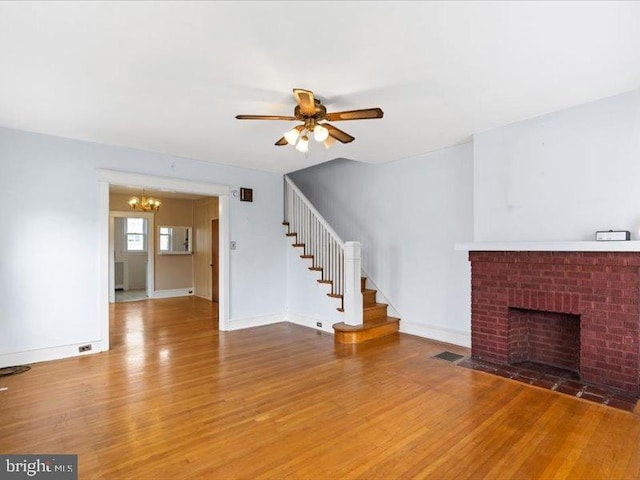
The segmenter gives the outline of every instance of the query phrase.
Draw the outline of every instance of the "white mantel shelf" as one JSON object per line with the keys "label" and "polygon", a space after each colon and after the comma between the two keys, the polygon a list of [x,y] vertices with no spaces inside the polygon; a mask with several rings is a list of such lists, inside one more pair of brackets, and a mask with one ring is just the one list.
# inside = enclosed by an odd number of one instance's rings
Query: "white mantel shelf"
{"label": "white mantel shelf", "polygon": [[640,241],[558,241],[554,242],[486,242],[464,243],[455,244],[454,249],[458,251],[556,251],[579,252],[640,252]]}

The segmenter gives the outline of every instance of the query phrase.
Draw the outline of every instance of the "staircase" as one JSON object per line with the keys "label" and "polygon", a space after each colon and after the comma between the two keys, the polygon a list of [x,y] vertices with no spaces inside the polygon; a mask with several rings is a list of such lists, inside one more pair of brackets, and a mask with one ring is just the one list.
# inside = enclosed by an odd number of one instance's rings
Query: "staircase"
{"label": "staircase", "polygon": [[333,325],[336,343],[355,344],[376,338],[392,335],[398,332],[400,319],[388,316],[387,311],[388,305],[383,303],[377,303],[376,299],[377,289],[366,289],[366,278],[361,276],[361,291],[363,298],[363,324],[358,326],[353,326],[342,323],[338,323]]}
{"label": "staircase", "polygon": [[293,248],[302,248],[300,258],[312,260],[309,269],[320,273],[318,283],[330,285],[330,292],[326,295],[339,301],[338,311],[343,313],[344,321],[333,325],[336,343],[355,344],[377,338],[396,334],[399,329],[399,319],[387,316],[387,304],[377,303],[376,290],[366,288],[366,277],[361,277],[360,254],[360,244],[356,242],[343,242],[293,182],[285,175],[284,225],[287,229],[286,236],[293,238]]}

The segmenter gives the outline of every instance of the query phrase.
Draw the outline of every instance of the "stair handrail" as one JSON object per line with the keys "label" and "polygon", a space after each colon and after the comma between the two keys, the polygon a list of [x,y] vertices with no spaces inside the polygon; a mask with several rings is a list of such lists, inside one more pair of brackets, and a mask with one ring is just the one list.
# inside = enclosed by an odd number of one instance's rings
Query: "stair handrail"
{"label": "stair handrail", "polygon": [[[301,247],[304,243],[305,253],[309,252],[313,262],[312,267],[317,267],[322,273],[322,281],[331,284],[331,296],[342,297],[342,306],[345,324],[355,326],[363,324],[363,299],[360,285],[361,271],[361,248],[359,242],[345,242],[340,237],[289,177],[285,174],[284,203],[284,219],[291,233],[295,232],[297,241]],[[330,238],[326,238],[325,232]]]}
{"label": "stair handrail", "polygon": [[[304,194],[287,175],[284,175],[285,181],[291,188],[303,201],[309,209],[319,221],[322,225],[336,241],[340,246],[344,248],[345,243],[313,205]],[[286,209],[285,211],[285,217],[286,215]]]}

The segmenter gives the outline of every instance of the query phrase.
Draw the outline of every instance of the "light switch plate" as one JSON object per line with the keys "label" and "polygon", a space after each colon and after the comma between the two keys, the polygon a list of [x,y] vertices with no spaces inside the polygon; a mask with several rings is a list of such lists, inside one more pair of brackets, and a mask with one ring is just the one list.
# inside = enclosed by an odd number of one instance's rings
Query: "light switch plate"
{"label": "light switch plate", "polygon": [[230,244],[230,249],[232,250],[236,250],[236,241],[231,241]]}

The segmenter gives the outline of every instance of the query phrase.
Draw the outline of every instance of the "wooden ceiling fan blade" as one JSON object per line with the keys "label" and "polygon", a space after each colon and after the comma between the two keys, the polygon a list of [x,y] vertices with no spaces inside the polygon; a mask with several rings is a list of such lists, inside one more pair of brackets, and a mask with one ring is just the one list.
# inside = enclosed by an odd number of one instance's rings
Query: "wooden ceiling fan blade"
{"label": "wooden ceiling fan blade", "polygon": [[326,114],[326,119],[330,121],[359,120],[360,119],[374,119],[383,118],[384,112],[379,108],[369,108],[367,109],[363,109],[346,111],[329,113]]}
{"label": "wooden ceiling fan blade", "polygon": [[324,123],[321,125],[328,129],[329,135],[342,143],[349,143],[356,139],[354,137],[339,129],[327,123]]}
{"label": "wooden ceiling fan blade", "polygon": [[300,111],[303,115],[307,115],[311,116],[315,114],[316,110],[314,97],[313,92],[307,90],[301,89],[292,89],[297,102],[300,107]]}
{"label": "wooden ceiling fan blade", "polygon": [[296,119],[295,117],[291,116],[267,115],[236,115],[235,119],[256,120],[276,120],[295,121]]}

